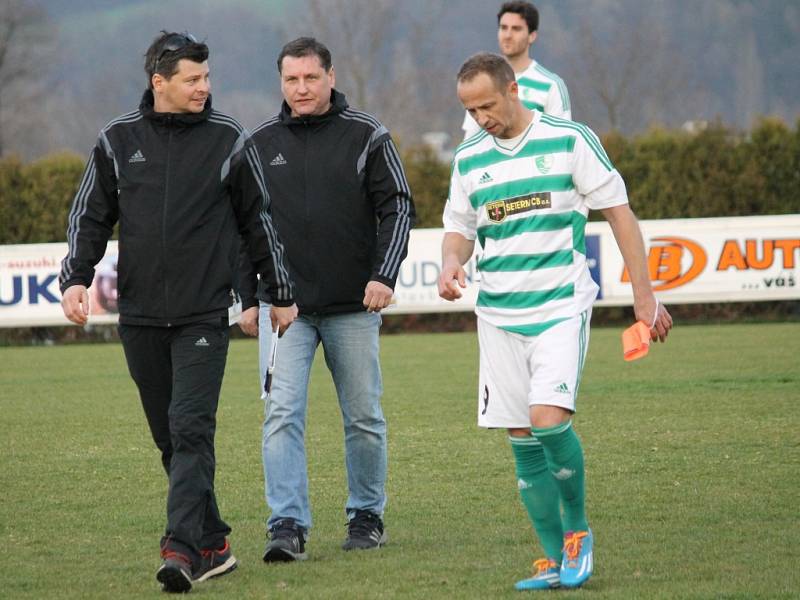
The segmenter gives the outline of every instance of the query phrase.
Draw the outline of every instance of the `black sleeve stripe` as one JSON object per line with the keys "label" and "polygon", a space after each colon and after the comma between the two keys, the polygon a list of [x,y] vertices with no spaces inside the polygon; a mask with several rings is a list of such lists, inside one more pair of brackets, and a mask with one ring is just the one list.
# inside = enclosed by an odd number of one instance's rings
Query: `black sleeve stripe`
{"label": "black sleeve stripe", "polygon": [[397,217],[389,247],[379,273],[385,277],[394,278],[397,273],[406,244],[407,235],[410,229],[410,190],[403,169],[402,164],[393,143],[389,139],[383,146],[384,155],[385,159],[399,192],[397,199]]}
{"label": "black sleeve stripe", "polygon": [[373,130],[383,127],[380,123],[374,120],[363,118],[359,116],[344,114],[346,113],[341,113],[340,115],[342,119],[358,122],[366,125]]}
{"label": "black sleeve stripe", "polygon": [[261,163],[254,146],[250,145],[245,149],[245,155],[264,200],[263,206],[260,212],[261,223],[268,240],[271,257],[278,286],[278,299],[283,301],[291,298],[291,288],[289,276],[284,266],[284,248],[276,236],[272,222],[267,210],[271,200],[267,190]]}
{"label": "black sleeve stripe", "polygon": [[278,284],[277,299],[283,301],[287,300],[291,298],[291,287],[288,280],[288,273],[280,266],[284,264],[285,256],[283,245],[278,240],[270,217],[265,208],[260,211],[260,218],[264,229],[266,233],[271,250],[271,255]]}
{"label": "black sleeve stripe", "polygon": [[[410,226],[410,191],[399,156],[388,132],[379,121],[367,113],[353,110],[348,108],[340,114],[342,118],[362,123],[373,129],[371,142],[380,142],[383,148],[384,158],[398,192],[397,201],[397,219],[394,226],[388,250],[378,273],[382,276],[392,279],[396,277],[406,246],[406,241]],[[377,139],[372,138],[377,135]]]}
{"label": "black sleeve stripe", "polygon": [[237,120],[230,116],[212,109],[212,112],[208,120],[215,123],[221,124],[225,124],[236,130],[238,134],[244,133],[245,129]]}
{"label": "black sleeve stripe", "polygon": [[349,117],[371,125],[375,128],[379,128],[383,125],[373,116],[367,113],[362,111],[358,111],[351,108],[347,108],[340,114],[345,118]]}
{"label": "black sleeve stripe", "polygon": [[230,168],[235,156],[243,151],[248,139],[244,132],[239,135],[234,144],[229,155],[228,155],[220,168],[220,181],[224,183],[230,172]]}
{"label": "black sleeve stripe", "polygon": [[255,128],[252,133],[255,134],[263,129],[272,125],[278,123],[280,117],[276,116],[262,123]]}
{"label": "black sleeve stripe", "polygon": [[[265,179],[261,163],[254,146],[245,142],[244,147],[244,157],[252,173],[263,199],[263,206],[259,213],[259,217],[263,229],[266,235],[278,287],[277,294],[277,299],[283,301],[292,298],[292,291],[288,273],[284,266],[284,250],[275,233],[272,222],[267,210],[270,204],[271,200],[265,184]],[[251,138],[249,132],[234,119],[225,114],[213,111],[209,121],[230,126],[245,138]]]}
{"label": "black sleeve stripe", "polygon": [[71,210],[68,219],[68,229],[67,233],[68,249],[68,254],[62,261],[62,266],[61,281],[62,283],[70,278],[73,272],[73,268],[69,261],[76,257],[77,245],[77,237],[79,230],[79,221],[86,211],[88,206],[88,198],[94,186],[96,178],[96,170],[93,150],[88,162]]}
{"label": "black sleeve stripe", "polygon": [[249,163],[254,173],[258,185],[263,195],[266,206],[270,206],[271,202],[271,198],[266,187],[266,179],[260,159],[254,146],[251,144],[246,147],[245,152]]}
{"label": "black sleeve stripe", "polygon": [[127,123],[136,121],[142,118],[142,115],[138,109],[136,110],[117,117],[106,124],[102,129],[102,131],[107,131],[114,126],[121,123]]}
{"label": "black sleeve stripe", "polygon": [[69,223],[68,240],[70,248],[68,256],[74,259],[74,253],[77,236],[79,229],[79,221],[88,209],[88,198],[95,184],[96,178],[96,167],[94,151],[89,160],[71,211],[69,218]]}
{"label": "black sleeve stripe", "polygon": [[383,146],[384,154],[387,164],[393,177],[398,190],[410,196],[410,189],[407,182],[400,158],[393,143],[388,139]]}
{"label": "black sleeve stripe", "polygon": [[406,240],[410,229],[410,220],[409,216],[410,204],[407,199],[398,197],[396,200],[398,217],[395,223],[392,235],[392,239],[383,264],[378,274],[391,279],[396,278],[400,265],[406,244]]}

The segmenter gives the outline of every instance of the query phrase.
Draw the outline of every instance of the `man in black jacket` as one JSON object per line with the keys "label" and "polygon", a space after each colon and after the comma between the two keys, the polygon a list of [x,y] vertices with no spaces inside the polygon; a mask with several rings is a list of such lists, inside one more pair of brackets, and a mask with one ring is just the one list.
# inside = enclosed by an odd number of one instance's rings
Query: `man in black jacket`
{"label": "man in black jacket", "polygon": [[162,564],[156,575],[166,592],[185,592],[193,583],[230,572],[237,564],[226,538],[231,529],[220,517],[214,490],[216,413],[228,347],[229,312],[233,306],[240,237],[273,302],[270,318],[275,329],[286,330],[297,314],[292,283],[283,261],[284,250],[272,226],[266,189],[257,153],[249,136],[235,120],[211,108],[207,46],[188,34],[162,32],[146,52],[145,68],[150,81],[139,108],[110,122],[101,132],[90,157],[70,213],[68,232],[69,252],[62,263],[60,282],[64,314],[79,326],[87,322],[89,311],[88,290],[115,223],[119,222],[118,303],[120,318],[119,332],[131,376],[138,387],[144,411],[169,479],[166,531],[161,541]]}
{"label": "man in black jacket", "polygon": [[[386,500],[386,426],[380,403],[382,388],[378,351],[380,311],[389,305],[401,263],[407,252],[408,234],[414,218],[414,208],[400,159],[388,131],[372,116],[349,108],[344,96],[334,89],[335,77],[328,48],[312,38],[300,38],[285,45],[277,61],[285,101],[279,114],[256,129],[253,138],[261,157],[273,204],[275,225],[287,247],[289,272],[296,284],[300,317],[279,343],[271,390],[264,393],[266,418],[263,431],[263,455],[267,502],[272,512],[267,523],[270,537],[263,557],[266,562],[305,559],[305,537],[311,525],[304,440],[308,379],[317,345],[321,342],[334,381],[343,417],[349,494],[345,508],[349,522],[344,550],[378,548],[386,541],[382,518]],[[271,336],[266,315],[275,297],[261,284],[257,295],[262,307],[259,315],[254,292],[243,291],[243,331],[260,337],[262,381],[266,375]]]}

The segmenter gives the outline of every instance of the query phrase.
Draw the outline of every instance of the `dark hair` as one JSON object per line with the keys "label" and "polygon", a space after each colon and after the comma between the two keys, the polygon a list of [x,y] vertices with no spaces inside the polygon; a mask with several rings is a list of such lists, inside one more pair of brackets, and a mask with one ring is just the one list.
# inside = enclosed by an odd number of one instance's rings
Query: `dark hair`
{"label": "dark hair", "polygon": [[515,81],[515,75],[513,69],[505,58],[496,54],[486,52],[482,52],[469,57],[462,65],[457,76],[457,82],[463,82],[470,81],[480,73],[485,73],[491,77],[495,84],[498,90],[505,91],[509,83]]}
{"label": "dark hair", "polygon": [[327,47],[312,37],[301,37],[287,43],[282,49],[277,60],[278,72],[282,73],[282,60],[287,56],[298,58],[312,55],[317,56],[325,72],[330,71],[332,64],[332,59],[331,54]]}
{"label": "dark hair", "polygon": [[514,13],[520,15],[526,22],[529,33],[531,33],[538,30],[539,20],[539,15],[538,11],[534,5],[528,2],[522,1],[510,1],[504,3],[501,7],[497,15],[498,25],[504,13]]}
{"label": "dark hair", "polygon": [[145,63],[144,67],[148,77],[148,88],[152,89],[152,77],[156,72],[169,80],[178,70],[178,62],[182,59],[187,59],[197,63],[202,63],[208,59],[209,51],[208,46],[203,42],[198,42],[194,36],[186,32],[181,33],[162,30],[159,35],[152,43],[145,54]]}

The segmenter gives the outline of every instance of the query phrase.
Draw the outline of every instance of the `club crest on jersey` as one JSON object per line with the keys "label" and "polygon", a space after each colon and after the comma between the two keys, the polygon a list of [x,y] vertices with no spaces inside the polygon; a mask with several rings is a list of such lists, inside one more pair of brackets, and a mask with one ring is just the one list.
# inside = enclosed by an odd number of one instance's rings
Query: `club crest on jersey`
{"label": "club crest on jersey", "polygon": [[493,201],[486,204],[487,218],[494,223],[500,223],[508,216],[531,211],[551,208],[551,192],[539,192],[532,194],[526,195],[504,200]]}
{"label": "club crest on jersey", "polygon": [[542,155],[535,157],[534,161],[536,166],[540,173],[547,174],[551,170],[554,160],[553,155],[547,154],[549,155]]}
{"label": "club crest on jersey", "polygon": [[486,206],[487,214],[490,221],[495,222],[500,222],[505,219],[506,215],[505,200],[495,201],[487,203]]}

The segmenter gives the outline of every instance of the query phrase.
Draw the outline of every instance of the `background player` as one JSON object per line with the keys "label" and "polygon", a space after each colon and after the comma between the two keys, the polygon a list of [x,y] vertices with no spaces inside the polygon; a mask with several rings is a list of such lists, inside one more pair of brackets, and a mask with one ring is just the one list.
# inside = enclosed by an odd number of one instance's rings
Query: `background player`
{"label": "background player", "polygon": [[[503,3],[498,14],[498,45],[501,53],[511,65],[518,83],[519,96],[523,106],[530,110],[535,109],[555,116],[571,119],[571,110],[567,87],[561,78],[538,63],[530,56],[532,46],[537,37],[539,13],[533,4],[522,0]],[[465,133],[465,139],[477,133],[481,129],[467,111],[462,127]]]}

